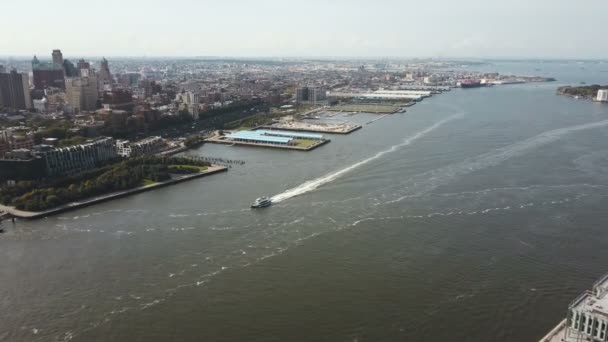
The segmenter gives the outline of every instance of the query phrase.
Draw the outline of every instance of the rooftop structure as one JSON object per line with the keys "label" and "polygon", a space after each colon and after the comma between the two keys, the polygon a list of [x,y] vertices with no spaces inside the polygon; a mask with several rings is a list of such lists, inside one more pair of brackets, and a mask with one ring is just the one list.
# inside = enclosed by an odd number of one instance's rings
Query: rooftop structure
{"label": "rooftop structure", "polygon": [[253,132],[255,132],[267,136],[273,136],[282,137],[297,138],[304,139],[319,140],[323,139],[323,135],[319,134],[304,133],[300,133],[291,131],[271,130],[257,130]]}
{"label": "rooftop structure", "polygon": [[567,342],[590,341],[608,341],[608,274],[604,274],[593,286],[591,290],[585,291],[569,304],[567,318],[558,325],[547,335],[540,340],[540,342]]}
{"label": "rooftop structure", "polygon": [[238,131],[240,132],[233,133],[226,136],[226,138],[237,141],[268,144],[273,144],[286,145],[292,142],[293,138],[287,137],[271,136],[260,133],[260,131]]}

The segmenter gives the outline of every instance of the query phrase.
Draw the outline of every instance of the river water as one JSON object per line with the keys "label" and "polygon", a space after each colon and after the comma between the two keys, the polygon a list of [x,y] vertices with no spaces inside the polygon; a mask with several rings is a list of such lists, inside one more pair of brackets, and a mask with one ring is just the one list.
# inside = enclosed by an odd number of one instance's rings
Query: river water
{"label": "river water", "polygon": [[[568,302],[608,269],[608,105],[554,95],[556,86],[563,83],[600,82],[607,76],[601,63],[503,63],[482,67],[491,70],[558,77],[559,82],[451,91],[424,101],[404,112],[365,125],[376,116],[367,114],[332,118],[365,124],[363,129],[346,136],[331,136],[332,142],[310,153],[212,145],[206,145],[188,154],[244,160],[247,164],[233,167],[229,172],[86,208],[43,220],[5,224],[8,232],[0,236],[0,341],[536,341],[565,316]],[[266,210],[249,210],[250,202],[262,195],[274,196],[276,204]]]}

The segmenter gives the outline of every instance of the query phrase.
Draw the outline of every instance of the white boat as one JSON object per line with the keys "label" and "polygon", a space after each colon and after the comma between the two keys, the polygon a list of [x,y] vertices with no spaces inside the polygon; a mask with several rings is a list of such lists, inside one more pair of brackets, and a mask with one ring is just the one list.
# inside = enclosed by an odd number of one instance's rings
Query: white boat
{"label": "white boat", "polygon": [[269,207],[272,203],[271,199],[265,196],[262,197],[258,198],[257,198],[251,206],[251,208],[262,208]]}

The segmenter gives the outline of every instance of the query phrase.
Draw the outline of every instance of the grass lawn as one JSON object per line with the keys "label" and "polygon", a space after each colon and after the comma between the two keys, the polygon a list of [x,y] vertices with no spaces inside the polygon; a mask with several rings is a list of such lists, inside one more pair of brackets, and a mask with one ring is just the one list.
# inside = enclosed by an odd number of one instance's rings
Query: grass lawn
{"label": "grass lawn", "polygon": [[295,146],[303,148],[306,148],[311,146],[317,143],[318,142],[317,140],[301,139],[295,139]]}
{"label": "grass lawn", "polygon": [[156,184],[158,183],[154,181],[149,179],[144,179],[143,184],[145,186]]}

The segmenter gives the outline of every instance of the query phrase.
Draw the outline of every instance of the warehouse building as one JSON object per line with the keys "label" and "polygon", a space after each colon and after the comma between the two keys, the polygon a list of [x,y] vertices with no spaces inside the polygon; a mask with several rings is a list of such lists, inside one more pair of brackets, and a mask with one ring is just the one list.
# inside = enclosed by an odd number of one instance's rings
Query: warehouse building
{"label": "warehouse building", "polygon": [[241,142],[252,143],[264,144],[283,145],[288,145],[292,144],[294,139],[290,137],[271,136],[262,134],[258,131],[241,131],[231,134],[227,135],[226,138],[232,140]]}

